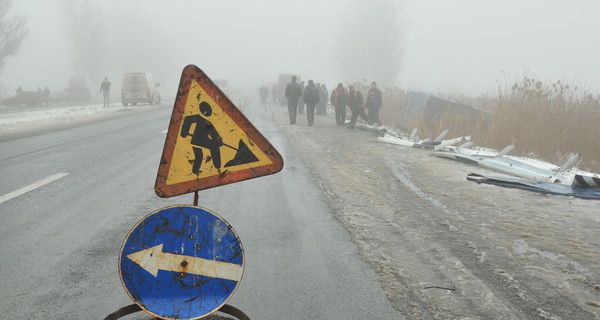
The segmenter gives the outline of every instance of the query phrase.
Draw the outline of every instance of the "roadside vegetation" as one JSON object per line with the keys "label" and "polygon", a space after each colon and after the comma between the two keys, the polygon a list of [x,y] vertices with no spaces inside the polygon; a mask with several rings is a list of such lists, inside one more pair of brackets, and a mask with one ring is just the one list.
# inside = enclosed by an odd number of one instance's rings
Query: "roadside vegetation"
{"label": "roadside vegetation", "polygon": [[[600,97],[576,86],[560,81],[549,84],[526,76],[515,83],[498,88],[498,93],[476,97],[446,97],[490,111],[490,114],[469,115],[456,113],[450,110],[443,115],[434,119],[421,116],[412,121],[412,127],[416,127],[420,136],[434,138],[445,129],[449,129],[449,136],[473,135],[476,145],[499,150],[510,144],[517,146],[510,154],[541,159],[559,165],[565,161],[569,153],[580,153],[580,160],[577,167],[583,170],[600,173],[600,131],[598,127],[600,123]],[[385,125],[396,127],[407,103],[405,90],[384,88],[384,106],[380,113]]]}

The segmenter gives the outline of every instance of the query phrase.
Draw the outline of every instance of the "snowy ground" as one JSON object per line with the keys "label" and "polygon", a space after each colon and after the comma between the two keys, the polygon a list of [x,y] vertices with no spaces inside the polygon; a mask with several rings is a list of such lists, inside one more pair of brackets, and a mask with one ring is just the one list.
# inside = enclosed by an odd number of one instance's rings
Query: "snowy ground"
{"label": "snowy ground", "polygon": [[129,106],[126,107],[119,103],[113,104],[109,107],[105,107],[101,104],[87,105],[53,106],[25,107],[18,107],[0,106],[0,141],[5,141],[17,138],[36,134],[47,131],[79,125],[85,123],[122,116],[128,114],[134,114],[138,112],[144,112],[152,108],[165,107],[165,104],[152,106],[147,105]]}
{"label": "snowy ground", "polygon": [[[465,177],[471,172],[490,175],[498,174],[484,169],[432,156],[428,150],[395,146],[376,142],[376,135],[369,132],[338,127],[331,116],[317,116],[313,127],[308,127],[302,114],[298,116],[298,125],[288,126],[286,107],[270,106],[270,111],[311,171],[312,176],[335,216],[351,235],[363,258],[376,271],[390,301],[411,319],[600,319],[600,250],[598,202],[562,196],[555,196],[468,182]],[[41,107],[27,110],[0,107],[0,141],[37,133],[44,129],[55,129],[165,106],[139,106],[125,107],[116,104],[107,109],[100,106]],[[553,170],[554,164],[545,164],[535,160],[521,159]]]}
{"label": "snowy ground", "polygon": [[352,236],[363,257],[379,275],[379,279],[392,303],[410,319],[595,319],[600,318],[600,262],[598,202],[563,196],[555,196],[470,182],[465,179],[470,172],[488,175],[501,175],[478,167],[432,156],[428,150],[390,145],[376,142],[377,135],[371,132],[337,127],[332,116],[317,116],[314,127],[309,127],[301,114],[295,127],[288,125],[287,108],[271,106],[274,116],[308,167],[335,215]]}

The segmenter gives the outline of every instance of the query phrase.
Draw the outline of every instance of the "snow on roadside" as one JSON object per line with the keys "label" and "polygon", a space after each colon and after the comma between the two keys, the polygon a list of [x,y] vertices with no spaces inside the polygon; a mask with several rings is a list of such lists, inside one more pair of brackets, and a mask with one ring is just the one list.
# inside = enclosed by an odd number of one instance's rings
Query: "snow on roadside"
{"label": "snow on roadside", "polygon": [[64,125],[83,121],[96,118],[100,118],[117,112],[130,111],[134,107],[126,107],[120,104],[114,104],[107,108],[100,104],[96,105],[75,106],[61,107],[50,107],[28,111],[22,111],[22,109],[15,109],[14,112],[0,113],[0,136],[14,134],[32,127],[39,128],[54,126],[58,124]]}

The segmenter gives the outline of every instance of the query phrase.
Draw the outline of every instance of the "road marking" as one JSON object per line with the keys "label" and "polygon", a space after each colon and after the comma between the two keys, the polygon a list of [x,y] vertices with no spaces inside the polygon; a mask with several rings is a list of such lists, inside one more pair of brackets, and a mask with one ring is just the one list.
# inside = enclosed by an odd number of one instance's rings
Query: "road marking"
{"label": "road marking", "polygon": [[167,130],[162,131],[161,133],[165,134],[169,131]]}
{"label": "road marking", "polygon": [[175,272],[181,272],[205,276],[207,277],[224,279],[236,281],[240,281],[242,276],[243,266],[230,263],[204,259],[195,257],[166,253],[162,252],[163,244],[149,248],[127,255],[128,258],[156,277],[159,270],[163,270]]}
{"label": "road marking", "polygon": [[58,173],[47,178],[39,181],[27,186],[12,192],[0,197],[0,204],[14,198],[31,191],[41,187],[52,182],[64,177],[70,173]]}

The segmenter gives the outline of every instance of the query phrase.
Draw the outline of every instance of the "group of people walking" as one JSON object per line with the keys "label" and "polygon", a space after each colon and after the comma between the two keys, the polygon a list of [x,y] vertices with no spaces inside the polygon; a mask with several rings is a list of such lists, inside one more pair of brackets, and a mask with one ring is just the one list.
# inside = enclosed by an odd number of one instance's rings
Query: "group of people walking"
{"label": "group of people walking", "polygon": [[[377,86],[376,82],[373,81],[370,88],[367,93],[366,102],[363,98],[362,93],[351,85],[345,88],[341,82],[332,91],[329,99],[334,108],[336,123],[339,126],[345,126],[347,117],[346,110],[346,106],[350,107],[351,115],[351,119],[348,127],[353,129],[359,116],[366,122],[370,124],[380,124],[379,111],[382,107],[383,103],[381,90]],[[312,126],[314,122],[315,109],[318,104],[323,106],[323,114],[325,114],[325,110],[328,94],[324,85],[322,86],[325,90],[325,95],[323,95],[323,90],[314,85],[313,80],[309,80],[307,86],[303,88],[303,83],[296,83],[296,76],[292,76],[291,82],[286,85],[284,95],[287,99],[289,116],[291,125],[296,124],[296,117],[298,113],[302,113],[305,103],[308,125]],[[365,113],[365,107],[368,111],[368,114]]]}
{"label": "group of people walking", "polygon": [[307,85],[305,87],[303,81],[300,83],[296,82],[297,77],[292,75],[291,82],[287,84],[284,92],[284,96],[287,100],[290,123],[295,125],[297,114],[304,114],[304,105],[306,105],[306,112],[308,124],[311,127],[314,123],[314,118],[315,114],[325,115],[328,93],[328,91],[325,85],[315,84],[313,80],[309,80]]}

